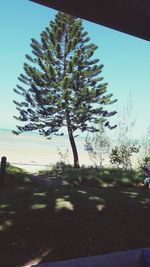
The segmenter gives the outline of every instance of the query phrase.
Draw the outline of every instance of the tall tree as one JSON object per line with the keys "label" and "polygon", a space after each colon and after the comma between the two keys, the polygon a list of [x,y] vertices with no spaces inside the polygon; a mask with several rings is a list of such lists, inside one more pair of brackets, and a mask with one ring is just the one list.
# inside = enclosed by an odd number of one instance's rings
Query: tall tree
{"label": "tall tree", "polygon": [[102,168],[104,166],[103,164],[107,157],[109,153],[110,147],[110,141],[107,135],[106,134],[105,128],[102,123],[101,125],[100,123],[99,127],[99,131],[92,134],[92,136],[91,136],[88,134],[85,140],[85,149],[88,153],[91,160],[94,164],[96,166],[98,166]]}
{"label": "tall tree", "polygon": [[40,42],[34,39],[31,40],[32,56],[26,55],[29,63],[24,63],[24,74],[20,74],[19,81],[24,84],[24,87],[18,85],[14,91],[25,99],[21,102],[14,101],[19,112],[19,116],[14,118],[24,123],[17,127],[17,131],[12,131],[16,134],[26,131],[38,130],[40,134],[49,137],[53,134],[60,135],[63,127],[67,127],[70,142],[73,154],[74,162],[74,167],[79,167],[79,162],[78,153],[75,141],[76,130],[94,132],[98,130],[93,124],[103,122],[106,126],[111,128],[108,118],[116,113],[115,111],[109,112],[103,107],[116,101],[111,99],[113,94],[106,94],[107,90],[107,83],[102,83],[103,78],[99,76],[103,68],[103,64],[97,65],[100,59],[93,59],[94,52],[97,48],[96,44],[91,43],[87,32],[83,29],[82,20],[60,12],[58,12],[54,21],[51,21],[49,26],[41,34]]}

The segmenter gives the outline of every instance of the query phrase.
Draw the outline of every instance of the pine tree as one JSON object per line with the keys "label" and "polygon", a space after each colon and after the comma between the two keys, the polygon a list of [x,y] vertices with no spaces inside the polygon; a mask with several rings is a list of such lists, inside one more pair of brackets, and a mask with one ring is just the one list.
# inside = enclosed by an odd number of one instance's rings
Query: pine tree
{"label": "pine tree", "polygon": [[23,98],[22,102],[14,101],[16,107],[19,112],[19,116],[14,118],[22,122],[22,126],[17,126],[17,131],[12,131],[16,134],[26,131],[38,130],[40,134],[50,138],[52,134],[57,135],[61,134],[62,127],[66,127],[73,154],[74,162],[74,167],[78,168],[79,164],[78,153],[75,141],[76,130],[94,132],[98,130],[94,125],[102,123],[111,128],[108,118],[116,113],[115,111],[109,112],[103,107],[116,101],[111,99],[113,94],[106,94],[107,90],[107,83],[102,82],[103,78],[98,75],[102,72],[103,64],[96,65],[100,59],[93,59],[93,55],[97,47],[95,44],[91,43],[87,32],[83,29],[82,20],[60,12],[58,12],[54,21],[51,21],[49,26],[41,34],[40,42],[34,39],[31,40],[32,56],[25,55],[29,63],[24,63],[24,74],[20,74],[18,78],[24,86],[23,88],[20,84],[13,90]]}

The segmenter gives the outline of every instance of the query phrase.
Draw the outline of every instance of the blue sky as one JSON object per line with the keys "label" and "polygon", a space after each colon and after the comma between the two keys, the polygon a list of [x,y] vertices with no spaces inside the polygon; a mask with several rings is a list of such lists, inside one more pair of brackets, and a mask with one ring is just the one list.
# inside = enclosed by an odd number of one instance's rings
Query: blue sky
{"label": "blue sky", "polygon": [[[134,105],[133,108],[134,115],[138,119],[132,135],[137,138],[144,135],[150,123],[150,46],[149,42],[93,23],[84,21],[84,27],[89,33],[92,42],[99,46],[99,47],[95,54],[95,58],[99,57],[104,67],[102,75],[105,81],[109,83],[108,91],[114,94],[114,98],[118,98],[117,106],[111,107],[120,111],[125,106],[129,99],[130,92],[132,92]],[[13,129],[18,122],[15,121],[12,116],[16,114],[16,110],[12,101],[17,97],[13,90],[17,83],[17,78],[23,69],[23,64],[25,61],[25,54],[30,53],[30,41],[33,37],[38,39],[42,30],[48,25],[50,20],[53,20],[56,12],[53,10],[34,3],[27,0],[17,1],[19,0],[8,1],[2,1],[0,12],[1,38],[0,47],[0,87],[0,128],[9,128]]]}

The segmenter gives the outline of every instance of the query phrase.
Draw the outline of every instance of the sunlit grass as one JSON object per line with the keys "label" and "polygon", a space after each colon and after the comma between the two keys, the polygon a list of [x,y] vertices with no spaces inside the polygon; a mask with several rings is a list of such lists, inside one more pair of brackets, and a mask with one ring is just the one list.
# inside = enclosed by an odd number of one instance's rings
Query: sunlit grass
{"label": "sunlit grass", "polygon": [[8,204],[0,204],[0,209],[4,209],[10,207],[10,205]]}
{"label": "sunlit grass", "polygon": [[35,196],[41,196],[45,197],[46,196],[46,192],[39,192],[32,194]]}
{"label": "sunlit grass", "polygon": [[78,193],[85,194],[87,194],[86,191],[82,190],[78,190]]}
{"label": "sunlit grass", "polygon": [[31,210],[44,209],[48,206],[45,204],[37,203],[39,204],[35,204],[31,206]]}
{"label": "sunlit grass", "polygon": [[5,220],[3,224],[0,224],[0,231],[5,231],[13,225],[13,224],[12,220]]}
{"label": "sunlit grass", "polygon": [[95,196],[91,196],[90,198],[89,196],[89,200],[104,201],[99,197]]}
{"label": "sunlit grass", "polygon": [[124,191],[124,194],[129,194],[131,198],[136,198],[138,196],[138,192],[126,191]]}
{"label": "sunlit grass", "polygon": [[96,207],[96,208],[100,213],[105,207],[105,205],[101,204],[98,204]]}
{"label": "sunlit grass", "polygon": [[63,198],[57,198],[56,201],[55,208],[57,211],[63,209],[65,209],[73,211],[74,210],[74,206],[71,202],[66,200]]}
{"label": "sunlit grass", "polygon": [[146,198],[142,200],[141,203],[143,204],[150,205],[150,198]]}

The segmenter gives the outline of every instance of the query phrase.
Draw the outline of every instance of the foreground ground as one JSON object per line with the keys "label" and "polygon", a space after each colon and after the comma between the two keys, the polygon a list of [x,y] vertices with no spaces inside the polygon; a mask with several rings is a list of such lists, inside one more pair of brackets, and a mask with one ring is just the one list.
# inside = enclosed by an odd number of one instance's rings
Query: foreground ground
{"label": "foreground ground", "polygon": [[74,186],[58,183],[53,186],[42,185],[25,177],[23,185],[11,186],[0,192],[0,266],[5,267],[18,267],[34,262],[45,262],[73,258],[83,256],[96,255],[116,251],[150,246],[150,190],[142,190],[136,187],[130,187],[105,185],[105,187],[93,188],[86,186]]}

